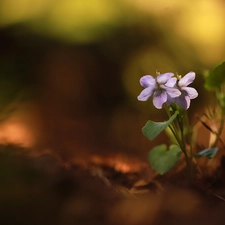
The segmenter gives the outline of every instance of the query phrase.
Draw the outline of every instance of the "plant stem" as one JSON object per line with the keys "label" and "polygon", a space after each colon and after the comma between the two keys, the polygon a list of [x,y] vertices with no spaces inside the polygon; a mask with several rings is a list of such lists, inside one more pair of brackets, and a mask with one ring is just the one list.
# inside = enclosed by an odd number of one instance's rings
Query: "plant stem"
{"label": "plant stem", "polygon": [[[175,137],[179,144],[181,143],[181,140],[179,136],[180,136],[179,133],[179,132],[176,125],[175,125],[174,121],[169,125],[171,126],[169,126]],[[171,114],[168,106],[164,104],[164,107],[168,116],[169,119],[172,115]],[[174,112],[175,114],[175,111]]]}
{"label": "plant stem", "polygon": [[[190,156],[187,154],[186,147],[184,131],[185,122],[188,130],[188,141],[190,146],[191,146],[191,142],[190,131],[189,123],[187,115],[187,113],[185,110],[185,115],[178,114],[176,119],[170,124],[169,128],[170,128],[180,147],[183,153],[184,153],[186,165],[188,170],[189,180],[190,184],[191,184],[193,180],[194,170],[193,172],[192,160],[193,156],[192,151],[192,147],[190,147]],[[166,111],[169,118],[172,116],[169,110],[168,106],[164,105]],[[173,111],[175,111],[174,108]],[[174,123],[177,122],[176,124]],[[178,129],[179,126],[179,131]]]}
{"label": "plant stem", "polygon": [[222,133],[224,126],[225,119],[224,118],[224,110],[222,107],[221,111],[220,120],[220,125],[217,133],[216,138],[212,146],[212,148],[217,146],[218,142],[220,139],[220,137]]}
{"label": "plant stem", "polygon": [[188,158],[190,163],[189,166],[189,170],[190,182],[192,183],[194,176],[195,168],[197,167],[194,167],[193,157],[192,140],[192,128],[190,127],[188,115],[186,110],[185,112],[184,117],[185,122],[184,120],[184,122],[186,126],[187,130],[187,134],[188,144],[190,148],[190,153]]}

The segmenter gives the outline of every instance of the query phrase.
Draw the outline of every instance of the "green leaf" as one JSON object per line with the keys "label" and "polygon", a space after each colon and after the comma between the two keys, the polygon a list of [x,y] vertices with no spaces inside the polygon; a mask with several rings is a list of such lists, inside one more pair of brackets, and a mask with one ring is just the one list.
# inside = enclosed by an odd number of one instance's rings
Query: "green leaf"
{"label": "green leaf", "polygon": [[182,151],[178,145],[171,145],[168,150],[166,145],[165,144],[154,147],[149,153],[148,158],[150,164],[152,168],[162,175],[166,173],[168,171],[173,167],[175,166],[175,165],[178,161],[182,152]]}
{"label": "green leaf", "polygon": [[152,140],[157,136],[170,124],[171,124],[176,117],[178,113],[178,111],[176,111],[172,117],[167,121],[163,122],[154,122],[150,120],[146,123],[146,124],[142,129],[143,134],[148,138],[151,140]]}
{"label": "green leaf", "polygon": [[225,83],[225,62],[223,62],[223,63],[217,66],[211,70],[206,78],[205,83],[205,88],[209,90],[214,90],[218,89],[221,85],[221,84]]}
{"label": "green leaf", "polygon": [[214,157],[217,153],[218,152],[218,148],[216,147],[214,148],[209,148],[201,151],[194,155],[195,157],[199,158],[204,156],[210,159]]}

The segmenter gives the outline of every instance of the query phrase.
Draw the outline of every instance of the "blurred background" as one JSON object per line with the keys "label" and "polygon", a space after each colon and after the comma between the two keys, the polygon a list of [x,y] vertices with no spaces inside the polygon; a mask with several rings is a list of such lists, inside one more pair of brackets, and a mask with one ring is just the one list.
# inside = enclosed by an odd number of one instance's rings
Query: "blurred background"
{"label": "blurred background", "polygon": [[225,2],[221,0],[198,0],[194,2],[186,0],[178,1],[154,0],[47,0],[0,0],[0,108],[1,112],[0,125],[0,143],[15,143],[39,152],[50,149],[58,153],[65,159],[82,155],[122,152],[144,158],[152,146],[163,141],[163,134],[151,143],[142,135],[141,129],[148,119],[158,121],[167,119],[163,112],[154,108],[151,101],[145,102],[138,102],[137,97],[142,89],[139,83],[140,77],[147,74],[155,75],[156,70],[162,73],[167,72],[172,72],[184,75],[190,71],[195,71],[197,76],[193,86],[199,89],[199,98],[192,102],[190,112],[204,109],[205,103],[210,100],[203,89],[203,80],[202,73],[224,60],[225,56]]}
{"label": "blurred background", "polygon": [[[175,219],[171,224],[176,224],[178,216],[182,224],[189,224],[206,217],[205,225],[219,221],[219,217],[208,220],[209,213],[201,212],[207,204],[198,205],[200,199],[191,193],[169,189],[164,196],[157,197],[155,193],[160,189],[160,184],[150,184],[151,195],[137,202],[130,201],[134,196],[127,191],[138,180],[144,185],[153,179],[148,167],[144,174],[141,162],[147,161],[147,153],[154,145],[168,142],[164,133],[151,142],[144,137],[141,131],[147,120],[162,121],[167,119],[164,112],[153,107],[151,98],[148,102],[140,102],[136,99],[142,89],[138,81],[143,75],[150,74],[154,76],[156,71],[177,73],[184,75],[193,70],[197,75],[193,85],[199,92],[199,97],[191,102],[190,117],[194,122],[196,112],[200,115],[211,101],[212,94],[204,91],[204,72],[225,60],[225,0],[219,0],[157,0],[0,0],[0,194],[0,224],[55,224],[64,225],[81,224],[113,225],[164,224],[172,214]],[[80,167],[75,167],[78,159],[89,160],[91,156],[96,164],[110,164],[113,170],[91,167],[92,176]],[[115,191],[109,184],[113,181],[123,187]],[[220,214],[222,222],[217,224],[224,224],[224,208]],[[202,144],[209,139],[202,133]],[[29,153],[35,157],[27,157],[24,151]],[[121,171],[134,173],[121,175]],[[129,156],[133,161],[125,163]],[[127,197],[117,201],[120,195]],[[189,216],[194,211],[195,219]],[[155,223],[154,218],[163,220]],[[210,204],[210,214],[214,207]],[[184,205],[178,209],[177,205]]]}

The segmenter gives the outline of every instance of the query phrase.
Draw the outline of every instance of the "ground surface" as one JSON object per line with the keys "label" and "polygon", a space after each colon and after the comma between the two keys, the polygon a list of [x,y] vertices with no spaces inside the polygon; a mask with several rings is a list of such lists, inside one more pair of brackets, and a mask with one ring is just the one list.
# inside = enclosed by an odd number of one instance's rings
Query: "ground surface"
{"label": "ground surface", "polygon": [[68,225],[76,224],[80,225],[85,224],[129,225],[150,224],[158,225],[163,224],[220,224],[224,224],[225,218],[225,201],[223,198],[225,194],[223,159],[220,167],[212,175],[197,177],[192,187],[189,186],[185,178],[185,174],[182,169],[164,176],[159,176],[144,162],[122,155],[92,156],[88,159],[77,159],[72,162],[64,162],[58,158],[50,154],[46,154],[41,156],[32,156],[28,155],[27,151],[17,146],[6,146],[2,145],[0,153],[0,186],[1,190],[0,199],[0,224],[11,224],[15,225],[20,224],[41,224]]}

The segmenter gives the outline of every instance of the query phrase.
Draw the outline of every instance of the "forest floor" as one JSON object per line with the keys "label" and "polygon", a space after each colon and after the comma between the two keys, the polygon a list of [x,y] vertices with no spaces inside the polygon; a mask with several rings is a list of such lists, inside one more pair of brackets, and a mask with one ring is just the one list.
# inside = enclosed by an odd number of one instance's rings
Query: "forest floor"
{"label": "forest floor", "polygon": [[180,224],[187,225],[192,224],[217,225],[224,224],[225,218],[225,167],[224,158],[222,157],[218,166],[210,172],[197,175],[192,185],[187,182],[186,175],[182,162],[173,171],[161,176],[154,172],[146,162],[121,154],[101,155],[92,155],[85,159],[78,159],[65,163],[50,154],[46,154],[38,157],[31,156],[22,148],[12,145],[0,145],[0,152],[0,224],[24,224],[38,224],[70,225],[74,224],[81,225],[85,224],[100,225],[152,225],[159,225],[163,224],[172,225]]}

